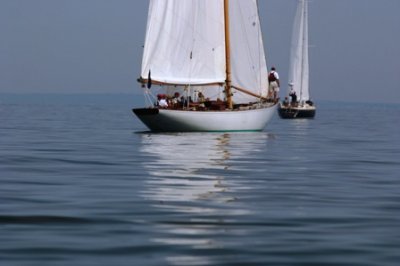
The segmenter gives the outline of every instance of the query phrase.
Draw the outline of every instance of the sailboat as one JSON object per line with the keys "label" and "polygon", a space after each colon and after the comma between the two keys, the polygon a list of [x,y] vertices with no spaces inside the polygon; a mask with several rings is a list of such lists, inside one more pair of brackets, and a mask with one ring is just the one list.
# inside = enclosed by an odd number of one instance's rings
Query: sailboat
{"label": "sailboat", "polygon": [[[313,118],[315,115],[316,107],[310,98],[309,85],[309,69],[308,46],[308,5],[307,0],[298,0],[297,10],[294,22],[293,28],[290,59],[289,72],[289,86],[288,97],[286,97],[284,101],[279,104],[278,111],[281,118]],[[289,96],[292,99],[289,101]]]}
{"label": "sailboat", "polygon": [[278,103],[268,98],[268,86],[267,81],[268,69],[266,63],[258,11],[257,0],[150,0],[145,42],[142,61],[141,75],[138,80],[142,85],[147,105],[143,108],[133,108],[133,112],[151,131],[168,132],[183,132],[202,131],[207,132],[230,131],[262,131],[275,113]]}

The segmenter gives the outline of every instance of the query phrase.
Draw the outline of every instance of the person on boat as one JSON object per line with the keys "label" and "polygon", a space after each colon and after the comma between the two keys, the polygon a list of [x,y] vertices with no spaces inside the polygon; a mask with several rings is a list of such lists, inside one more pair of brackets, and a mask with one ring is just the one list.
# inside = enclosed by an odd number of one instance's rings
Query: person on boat
{"label": "person on boat", "polygon": [[181,104],[183,108],[189,107],[190,104],[193,103],[192,97],[190,96],[186,97],[182,95],[180,99],[181,99]]}
{"label": "person on boat", "polygon": [[197,98],[199,105],[200,108],[204,108],[205,106],[205,104],[204,104],[206,100],[205,97],[202,92],[198,92],[198,96]]}
{"label": "person on boat", "polygon": [[198,102],[200,103],[204,103],[205,102],[205,98],[203,94],[201,93],[203,92],[199,92],[198,95]]}
{"label": "person on boat", "polygon": [[278,97],[280,88],[280,84],[279,75],[275,67],[271,67],[271,70],[268,76],[269,90],[269,94],[271,99],[273,96],[274,101],[276,101]]}
{"label": "person on boat", "polygon": [[175,108],[179,106],[180,102],[180,97],[178,96],[180,96],[179,92],[175,92],[173,97],[171,101],[173,107]]}
{"label": "person on boat", "polygon": [[297,104],[297,98],[296,91],[292,88],[294,87],[292,87],[289,93],[289,95],[291,98],[291,105],[294,106]]}
{"label": "person on boat", "polygon": [[283,105],[287,107],[289,104],[288,96],[287,98],[286,96],[283,102]]}
{"label": "person on boat", "polygon": [[168,108],[168,103],[165,95],[160,95],[160,98],[158,103],[159,107],[164,108]]}

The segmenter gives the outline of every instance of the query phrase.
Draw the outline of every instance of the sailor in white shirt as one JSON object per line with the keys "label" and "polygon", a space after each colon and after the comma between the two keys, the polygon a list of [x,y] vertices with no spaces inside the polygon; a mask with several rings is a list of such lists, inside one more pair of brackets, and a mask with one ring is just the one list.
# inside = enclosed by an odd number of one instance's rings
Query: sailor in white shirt
{"label": "sailor in white shirt", "polygon": [[280,87],[279,75],[276,71],[275,67],[271,67],[271,70],[268,76],[269,88],[269,94],[271,98],[273,94],[273,99],[276,101],[279,95]]}

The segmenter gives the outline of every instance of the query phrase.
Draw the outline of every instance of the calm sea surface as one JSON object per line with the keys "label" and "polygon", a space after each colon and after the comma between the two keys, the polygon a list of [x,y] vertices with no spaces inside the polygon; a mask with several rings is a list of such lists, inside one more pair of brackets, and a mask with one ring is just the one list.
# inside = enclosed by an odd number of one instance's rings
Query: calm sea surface
{"label": "calm sea surface", "polygon": [[315,120],[281,120],[276,116],[263,133],[209,133],[152,134],[132,115],[128,105],[108,104],[86,104],[2,103],[0,107],[0,265],[10,266],[23,265],[227,265],[400,265],[400,105],[385,105],[320,103]]}

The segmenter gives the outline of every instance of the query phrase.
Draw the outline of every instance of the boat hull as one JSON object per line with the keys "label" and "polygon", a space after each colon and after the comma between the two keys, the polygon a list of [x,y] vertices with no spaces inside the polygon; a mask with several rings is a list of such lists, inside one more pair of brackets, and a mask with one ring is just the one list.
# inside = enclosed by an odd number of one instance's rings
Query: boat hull
{"label": "boat hull", "polygon": [[316,107],[307,105],[303,106],[294,107],[290,106],[283,106],[281,103],[278,108],[278,112],[279,116],[283,119],[291,119],[310,118],[314,118],[316,113]]}
{"label": "boat hull", "polygon": [[151,108],[139,108],[131,110],[151,131],[162,132],[194,132],[198,131],[207,132],[236,131],[262,131],[273,116],[276,111],[277,104],[255,109],[246,110],[222,111],[198,111],[178,110]]}

